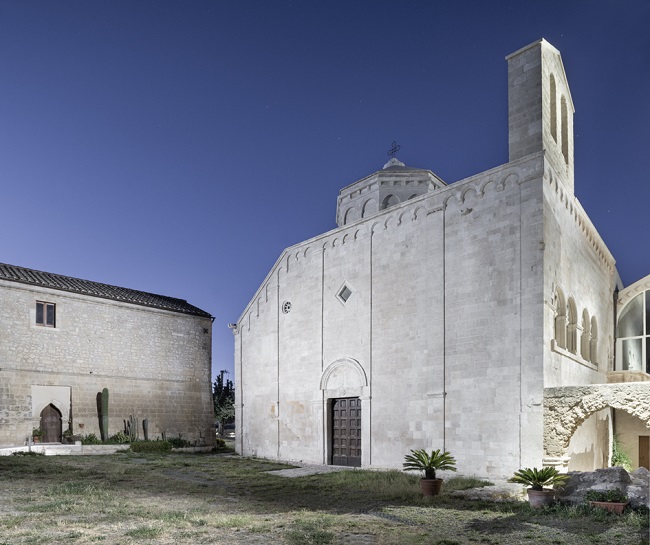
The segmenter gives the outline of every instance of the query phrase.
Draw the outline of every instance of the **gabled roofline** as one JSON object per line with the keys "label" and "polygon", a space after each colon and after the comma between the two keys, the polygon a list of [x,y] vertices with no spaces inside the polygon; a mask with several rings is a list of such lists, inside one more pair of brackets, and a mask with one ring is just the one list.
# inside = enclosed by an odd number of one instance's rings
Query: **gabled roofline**
{"label": "gabled roofline", "polygon": [[127,303],[179,313],[204,317],[213,318],[210,314],[190,304],[185,300],[91,281],[27,268],[8,264],[0,263],[0,280],[41,287],[56,290]]}

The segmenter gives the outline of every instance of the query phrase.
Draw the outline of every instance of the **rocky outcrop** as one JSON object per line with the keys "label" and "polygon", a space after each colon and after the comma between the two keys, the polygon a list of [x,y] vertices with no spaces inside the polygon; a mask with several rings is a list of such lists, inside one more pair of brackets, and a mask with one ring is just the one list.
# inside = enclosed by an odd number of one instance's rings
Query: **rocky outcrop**
{"label": "rocky outcrop", "polygon": [[557,499],[563,502],[571,504],[580,504],[585,502],[585,494],[591,490],[619,490],[628,496],[632,508],[643,506],[650,507],[649,492],[650,472],[644,468],[639,468],[631,474],[621,467],[610,467],[612,468],[599,469],[593,472],[569,472],[570,478],[564,488],[556,494]]}

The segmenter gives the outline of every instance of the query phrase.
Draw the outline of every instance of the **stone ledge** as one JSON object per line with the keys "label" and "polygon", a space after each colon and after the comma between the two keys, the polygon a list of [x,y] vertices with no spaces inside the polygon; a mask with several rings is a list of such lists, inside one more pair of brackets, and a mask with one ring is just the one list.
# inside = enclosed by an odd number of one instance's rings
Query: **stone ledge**
{"label": "stone ledge", "polygon": [[0,456],[7,456],[12,455],[16,452],[33,452],[48,455],[96,455],[113,454],[119,451],[123,451],[128,450],[129,444],[113,445],[83,445],[79,442],[73,444],[63,444],[53,443],[49,444],[45,443],[33,444],[31,446],[17,446],[0,448]]}
{"label": "stone ledge", "polygon": [[551,350],[563,356],[568,358],[577,363],[593,370],[598,370],[597,364],[588,361],[584,359],[579,355],[571,352],[557,345],[555,339],[551,339]]}

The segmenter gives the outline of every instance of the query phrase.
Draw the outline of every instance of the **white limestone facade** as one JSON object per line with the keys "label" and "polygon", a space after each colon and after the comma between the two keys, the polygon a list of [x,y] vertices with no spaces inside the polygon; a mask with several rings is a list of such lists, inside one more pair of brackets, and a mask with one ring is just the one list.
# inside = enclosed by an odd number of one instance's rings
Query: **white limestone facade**
{"label": "white limestone facade", "polygon": [[580,413],[574,441],[554,450],[548,443],[549,430],[559,425],[545,400],[545,388],[606,384],[613,368],[615,261],[574,194],[573,135],[573,104],[559,51],[542,39],[508,56],[509,163],[448,185],[429,170],[410,168],[393,158],[379,171],[342,189],[338,199],[336,229],[284,250],[234,327],[237,451],[246,455],[326,464],[341,463],[340,425],[339,400],[360,400],[360,414],[346,439],[356,446],[347,453],[349,466],[399,468],[410,449],[444,449],[456,456],[460,473],[502,477],[521,467],[557,465],[565,469],[573,455],[577,469],[598,467],[609,460],[613,408],[605,404]]}
{"label": "white limestone facade", "polygon": [[[105,387],[109,390],[108,436],[124,429],[123,421],[133,414],[140,422],[139,437],[143,438],[142,420],[146,418],[149,424],[149,438],[178,437],[208,445],[215,444],[211,387],[211,316],[184,301],[3,265],[0,280],[0,446],[24,445],[33,429],[41,427],[43,410],[50,407],[60,420],[58,435],[68,429],[81,436],[93,433],[100,437],[97,396]],[[54,322],[47,324],[37,315],[39,302],[52,306]],[[133,303],[139,297],[143,303]]]}

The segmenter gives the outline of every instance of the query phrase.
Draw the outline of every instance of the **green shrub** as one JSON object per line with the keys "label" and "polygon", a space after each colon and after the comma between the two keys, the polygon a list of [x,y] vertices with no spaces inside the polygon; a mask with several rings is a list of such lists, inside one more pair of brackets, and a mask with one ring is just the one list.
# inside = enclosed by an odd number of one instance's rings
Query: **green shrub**
{"label": "green shrub", "polygon": [[182,439],[180,434],[178,438],[170,438],[166,440],[171,444],[173,448],[182,448],[189,447],[192,445],[189,441]]}
{"label": "green shrub", "polygon": [[124,444],[129,443],[130,439],[123,431],[120,431],[115,434],[109,438],[107,442],[110,444]]}
{"label": "green shrub", "polygon": [[170,452],[172,448],[171,442],[167,441],[135,441],[130,444],[130,448],[132,452],[145,453],[161,453]]}
{"label": "green shrub", "polygon": [[630,456],[627,451],[624,450],[621,442],[618,436],[618,434],[614,434],[612,448],[612,452],[611,465],[614,466],[622,467],[628,471],[631,471],[632,466],[632,462]]}
{"label": "green shrub", "polygon": [[102,444],[102,442],[95,434],[91,433],[81,438],[81,441],[83,445],[95,445]]}
{"label": "green shrub", "polygon": [[624,492],[616,489],[609,490],[591,490],[586,493],[585,498],[588,501],[609,502],[620,503],[624,503],[628,501],[628,499]]}

